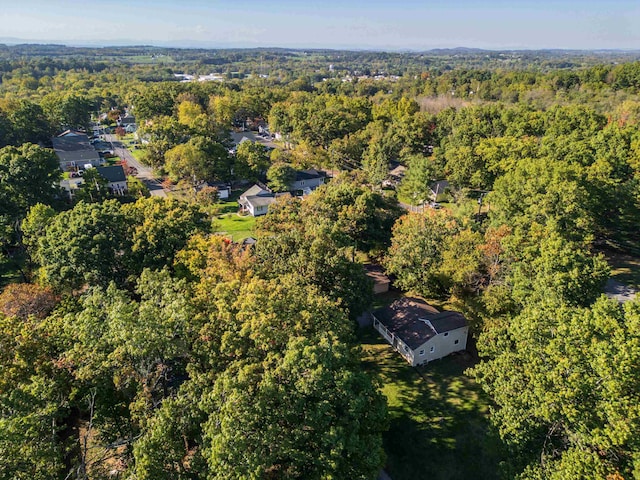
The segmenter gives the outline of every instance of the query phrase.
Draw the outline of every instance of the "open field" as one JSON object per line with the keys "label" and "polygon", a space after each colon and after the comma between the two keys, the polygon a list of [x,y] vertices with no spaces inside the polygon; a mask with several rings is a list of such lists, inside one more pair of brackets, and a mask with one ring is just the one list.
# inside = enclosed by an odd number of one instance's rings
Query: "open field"
{"label": "open field", "polygon": [[370,327],[361,333],[365,368],[378,378],[382,386],[382,392],[387,398],[390,417],[390,427],[384,438],[385,450],[388,456],[386,470],[394,480],[437,479],[493,479],[499,476],[499,464],[504,459],[500,440],[489,424],[488,416],[490,401],[473,379],[463,372],[474,364],[469,355],[454,355],[416,369],[409,365]]}

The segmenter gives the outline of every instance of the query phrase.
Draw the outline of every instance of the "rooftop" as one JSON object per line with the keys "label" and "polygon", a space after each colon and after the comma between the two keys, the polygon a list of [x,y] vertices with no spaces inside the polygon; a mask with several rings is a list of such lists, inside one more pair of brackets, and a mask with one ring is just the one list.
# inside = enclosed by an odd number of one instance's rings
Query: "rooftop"
{"label": "rooftop", "polygon": [[109,182],[111,183],[120,182],[126,181],[126,176],[123,167],[120,165],[114,165],[116,166],[97,167],[97,172]]}
{"label": "rooftop", "polygon": [[272,192],[260,186],[260,185],[255,184],[240,195],[240,198],[247,198],[257,196],[264,197],[273,196]]}
{"label": "rooftop", "polygon": [[87,135],[83,133],[67,131],[59,136],[53,138],[52,143],[55,150],[62,152],[83,151],[85,150],[95,152],[93,145],[91,144]]}
{"label": "rooftop", "polygon": [[321,178],[325,176],[323,173],[313,169],[304,170],[296,171],[295,181],[311,180],[314,179]]}
{"label": "rooftop", "polygon": [[449,311],[440,312],[421,299],[410,297],[404,297],[393,302],[390,306],[374,311],[373,315],[392,333],[402,340],[408,347],[414,349],[420,346],[436,335],[466,326],[467,322],[463,315],[457,312]]}

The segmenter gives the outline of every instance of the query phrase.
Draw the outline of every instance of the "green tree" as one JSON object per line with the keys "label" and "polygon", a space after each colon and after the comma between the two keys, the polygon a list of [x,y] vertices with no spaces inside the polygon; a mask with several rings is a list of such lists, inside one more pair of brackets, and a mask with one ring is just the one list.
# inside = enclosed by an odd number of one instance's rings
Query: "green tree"
{"label": "green tree", "polygon": [[276,192],[282,192],[290,190],[290,186],[295,179],[296,174],[295,169],[288,164],[284,163],[275,163],[267,170],[267,178],[269,182],[269,187]]}
{"label": "green tree", "polygon": [[410,213],[400,218],[393,228],[392,242],[384,262],[387,271],[396,276],[395,284],[403,290],[410,290],[425,296],[442,295],[449,287],[447,279],[442,273],[443,259],[443,253],[448,240],[458,232],[459,227],[455,219],[447,211],[427,209],[424,213]]}
{"label": "green tree", "polygon": [[388,176],[389,168],[389,159],[384,151],[377,143],[371,143],[365,152],[362,159],[362,168],[366,174],[369,182],[378,188]]}
{"label": "green tree", "polygon": [[31,143],[36,144],[49,142],[51,136],[54,132],[41,106],[26,100],[21,100],[9,105],[8,118],[11,121],[13,133],[11,143],[19,146],[25,143]]}
{"label": "green tree", "polygon": [[244,179],[254,181],[264,177],[270,165],[270,160],[266,147],[258,143],[250,141],[245,141],[238,145],[236,155],[236,160],[234,166],[234,174],[237,179]]}
{"label": "green tree", "polygon": [[65,444],[61,441],[68,411],[65,400],[68,395],[68,379],[64,372],[52,362],[51,352],[55,352],[54,338],[47,330],[44,322],[33,317],[26,319],[0,315],[0,459],[0,478],[45,480],[64,477]]}
{"label": "green tree", "polygon": [[408,158],[408,168],[406,174],[402,180],[399,189],[399,193],[403,196],[411,200],[411,205],[418,205],[423,203],[429,198],[431,193],[430,186],[431,182],[435,179],[435,165],[430,159],[422,155],[414,155]]}
{"label": "green tree", "polygon": [[583,183],[580,167],[578,167],[544,158],[532,160],[521,160],[517,167],[496,180],[493,191],[487,199],[491,204],[491,217],[495,225],[505,224],[515,229],[521,229],[526,232],[533,224],[549,226],[569,238],[580,240],[595,230],[593,216],[589,210],[589,194]]}
{"label": "green tree", "polygon": [[75,93],[51,92],[44,97],[41,102],[42,108],[52,124],[58,129],[81,129],[86,131],[90,131],[90,112],[93,110],[91,102],[88,97]]}
{"label": "green tree", "polygon": [[516,470],[528,465],[521,478],[602,478],[608,475],[629,478],[634,474],[634,460],[638,458],[637,432],[640,425],[640,410],[638,406],[639,379],[634,367],[640,359],[639,340],[637,330],[640,317],[637,303],[629,303],[624,308],[602,296],[591,308],[574,308],[552,301],[534,302],[512,321],[496,324],[481,336],[478,343],[480,354],[490,358],[475,366],[473,373],[498,406],[491,417],[502,435],[517,454],[512,460]]}
{"label": "green tree", "polygon": [[165,155],[165,167],[171,179],[176,182],[182,179],[188,179],[195,184],[204,181],[228,179],[230,174],[230,161],[228,153],[223,146],[204,137],[193,137],[186,143],[178,145],[167,151]]}
{"label": "green tree", "polygon": [[214,389],[212,415],[204,427],[207,444],[205,456],[209,462],[212,478],[239,479],[279,478],[300,479],[344,478],[365,479],[374,477],[384,460],[380,433],[385,429],[385,403],[366,375],[358,371],[357,362],[347,347],[327,333],[316,339],[292,338],[282,356],[270,356],[264,364],[241,365],[220,376]]}
{"label": "green tree", "polygon": [[98,173],[97,169],[93,168],[84,170],[83,177],[84,183],[81,189],[80,188],[76,195],[77,200],[89,203],[100,202],[109,197],[108,180]]}
{"label": "green tree", "polygon": [[348,175],[342,175],[319,188],[303,202],[301,214],[303,219],[308,219],[313,223],[317,223],[319,219],[324,219],[331,225],[331,229],[341,238],[339,242],[344,246],[349,246],[367,252],[382,251],[389,245],[391,236],[391,229],[394,223],[401,213],[396,201],[373,192],[355,178]]}
{"label": "green tree", "polygon": [[102,203],[90,204],[81,201],[71,210],[60,213],[47,226],[44,235],[39,243],[37,257],[40,263],[42,279],[57,289],[75,289],[81,287],[87,283],[91,285],[108,285],[112,280],[122,285],[127,277],[126,256],[131,246],[126,234],[127,220],[118,202],[114,200],[109,200]]}
{"label": "green tree", "polygon": [[126,205],[121,209],[128,226],[127,237],[130,244],[130,258],[127,259],[130,271],[135,274],[141,272],[143,268],[160,269],[166,266],[172,267],[174,257],[178,251],[184,248],[188,240],[192,235],[209,230],[210,224],[198,206],[174,199],[167,199],[153,197],[140,199],[134,203]]}
{"label": "green tree", "polygon": [[10,215],[13,219],[21,219],[26,213],[30,207],[38,203],[53,204],[59,192],[57,185],[61,175],[56,156],[52,151],[32,144],[25,144],[19,147],[6,147],[0,150],[0,212]]}

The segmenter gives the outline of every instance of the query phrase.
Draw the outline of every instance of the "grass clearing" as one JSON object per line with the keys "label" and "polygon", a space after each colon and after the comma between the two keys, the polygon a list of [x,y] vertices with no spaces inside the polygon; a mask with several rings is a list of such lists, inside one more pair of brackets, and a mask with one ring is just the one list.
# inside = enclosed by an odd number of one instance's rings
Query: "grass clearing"
{"label": "grass clearing", "polygon": [[386,470],[394,480],[414,480],[420,478],[437,479],[493,479],[499,477],[499,465],[504,459],[501,441],[490,425],[488,417],[490,401],[473,379],[463,372],[474,364],[469,355],[453,355],[418,368],[412,368],[371,328],[362,331],[360,335],[364,356],[363,362],[366,369],[378,378],[388,402],[390,427],[384,436],[385,450],[388,456]]}
{"label": "grass clearing", "polygon": [[223,234],[231,237],[233,241],[237,242],[243,240],[248,237],[252,236],[255,225],[256,218],[248,215],[246,216],[241,216],[236,213],[227,213],[220,216],[214,221],[214,227],[217,233]]}

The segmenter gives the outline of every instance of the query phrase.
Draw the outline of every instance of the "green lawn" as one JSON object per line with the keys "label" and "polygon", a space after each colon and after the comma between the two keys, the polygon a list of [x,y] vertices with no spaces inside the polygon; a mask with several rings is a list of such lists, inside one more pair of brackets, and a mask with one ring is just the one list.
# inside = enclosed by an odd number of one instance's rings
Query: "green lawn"
{"label": "green lawn", "polygon": [[140,162],[144,163],[143,161],[143,157],[145,152],[145,148],[136,148],[138,149],[133,148],[129,148],[129,152],[131,153],[134,158]]}
{"label": "green lawn", "polygon": [[240,241],[248,237],[252,236],[256,218],[251,216],[240,216],[235,212],[233,213],[227,213],[218,217],[214,222],[214,227],[217,233],[223,234],[231,237],[233,241]]}
{"label": "green lawn", "polygon": [[411,367],[370,327],[361,333],[365,368],[380,379],[383,394],[387,397],[390,419],[390,428],[383,438],[388,459],[386,469],[393,480],[437,479],[493,479],[499,477],[499,464],[503,460],[501,442],[490,426],[488,420],[489,400],[472,378],[463,373],[473,363],[468,355],[454,355],[417,369]]}

